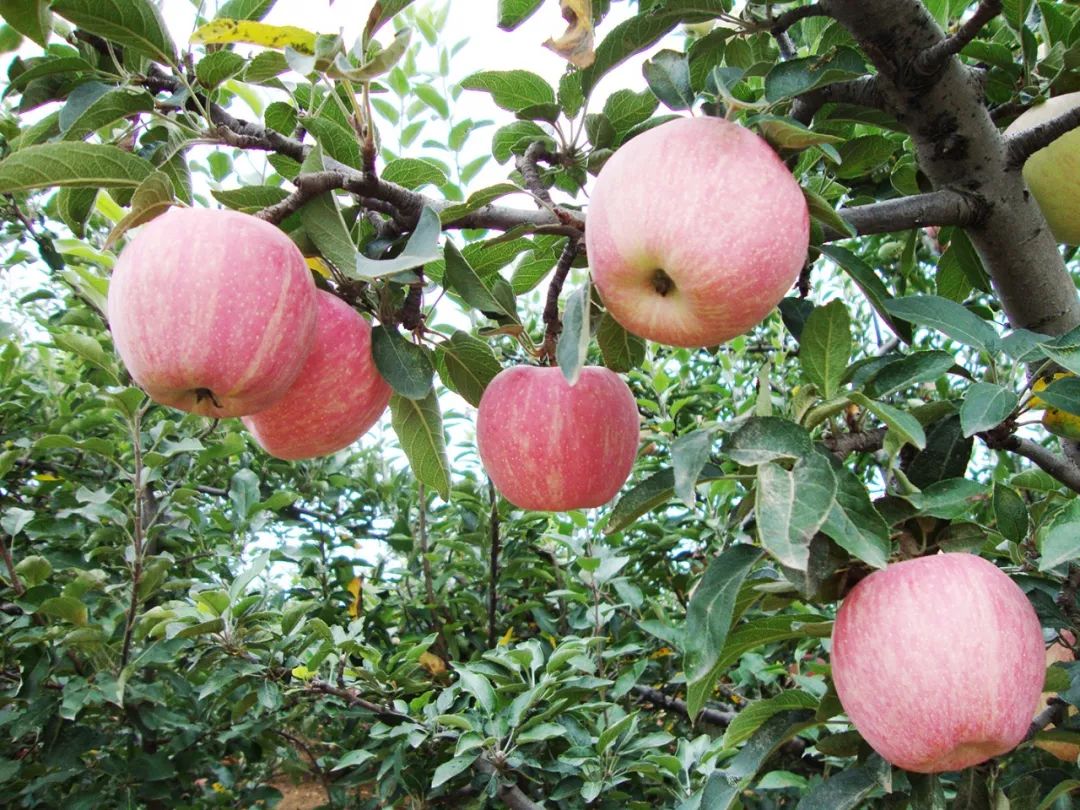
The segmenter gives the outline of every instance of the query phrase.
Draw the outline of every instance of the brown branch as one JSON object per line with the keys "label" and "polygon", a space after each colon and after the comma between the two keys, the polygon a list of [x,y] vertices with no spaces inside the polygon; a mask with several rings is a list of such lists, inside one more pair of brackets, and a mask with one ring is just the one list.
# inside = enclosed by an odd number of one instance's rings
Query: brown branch
{"label": "brown branch", "polygon": [[1021,131],[1006,139],[1007,163],[1012,168],[1019,168],[1033,154],[1068,132],[1080,126],[1080,105],[1051,120],[1031,129]]}
{"label": "brown branch", "polygon": [[331,780],[329,775],[324,768],[320,766],[317,758],[304,740],[288,732],[278,729],[273,729],[274,732],[291,743],[296,747],[303,751],[309,760],[312,768],[322,784],[327,800],[328,805],[331,809],[334,807],[331,790]]}
{"label": "brown branch", "polygon": [[1080,565],[1070,564],[1068,568],[1068,574],[1063,584],[1061,593],[1056,601],[1058,605],[1074,624],[1080,624],[1080,600],[1078,596],[1080,592]]}
{"label": "brown branch", "polygon": [[5,539],[7,535],[0,532],[0,554],[3,558],[5,566],[8,572],[11,585],[16,594],[21,597],[26,591],[25,587],[17,573],[15,567],[9,546]]}
{"label": "brown branch", "polygon": [[555,156],[549,153],[542,141],[536,141],[529,145],[522,156],[516,157],[515,164],[524,179],[525,187],[543,202],[550,206],[554,204],[549,192],[545,186],[541,177],[538,163],[541,161],[548,162],[555,160]]}
{"label": "brown branch", "polygon": [[949,58],[956,55],[973,40],[987,23],[1002,11],[1002,0],[982,0],[973,15],[951,35],[923,51],[912,64],[912,69],[916,75],[927,77],[936,74]]}
{"label": "brown branch", "polygon": [[839,459],[843,461],[851,452],[873,452],[882,449],[887,428],[879,428],[868,431],[836,434],[822,437],[822,444]]}
{"label": "brown branch", "polygon": [[541,361],[552,361],[555,357],[557,343],[562,327],[559,311],[559,298],[573,262],[581,249],[581,245],[578,239],[572,238],[567,241],[555,267],[555,272],[547,291],[545,306],[543,313],[543,321],[546,326],[544,341],[541,350]]}
{"label": "brown branch", "polygon": [[831,16],[829,0],[819,0],[819,2],[794,8],[781,14],[765,24],[772,35],[777,38],[795,24],[805,18],[816,16]]}
{"label": "brown branch", "polygon": [[358,707],[374,713],[381,719],[391,719],[399,722],[406,720],[412,722],[412,718],[391,708],[376,704],[361,697],[357,690],[335,686],[317,679],[313,679],[306,684],[307,691],[329,695],[342,699],[351,707]]}
{"label": "brown branch", "polygon": [[347,178],[341,172],[331,171],[299,174],[292,182],[297,189],[283,200],[258,212],[255,216],[273,224],[278,224],[301,208],[312,199],[332,190],[344,188]]}
{"label": "brown branch", "polygon": [[878,88],[876,77],[871,75],[826,85],[798,96],[793,102],[790,113],[791,117],[807,126],[821,107],[828,103],[847,103],[879,110],[885,109],[885,104]]}
{"label": "brown branch", "polygon": [[1047,700],[1048,706],[1044,709],[1034,718],[1024,739],[1026,741],[1033,739],[1036,734],[1050,725],[1060,724],[1066,719],[1068,706],[1061,698],[1053,697]]}
{"label": "brown branch", "polygon": [[489,589],[488,598],[488,649],[495,649],[498,641],[497,612],[500,540],[500,519],[498,511],[498,500],[493,482],[489,479],[488,483],[490,506],[489,533],[490,543]]}
{"label": "brown branch", "polygon": [[[839,214],[860,236],[865,235],[912,229],[933,225],[969,226],[980,223],[987,214],[987,203],[979,196],[946,188],[937,191],[882,201],[839,210]],[[849,237],[829,229],[825,235],[826,241],[834,241]]]}
{"label": "brown branch", "polygon": [[1068,459],[1037,443],[1014,435],[999,437],[992,433],[978,434],[989,449],[1010,451],[1031,461],[1054,478],[1072,490],[1080,493],[1080,468]]}
{"label": "brown branch", "polygon": [[419,508],[417,532],[421,555],[421,562],[427,600],[434,613],[435,607],[435,596],[432,571],[428,555],[428,537],[426,519],[427,502],[425,486],[422,482],[418,484],[418,494]]}
{"label": "brown branch", "polygon": [[[665,709],[676,713],[692,721],[696,718],[690,716],[687,704],[682,700],[671,697],[657,689],[642,685],[635,685],[632,690],[635,695],[648,702]],[[729,725],[738,713],[706,708],[700,712],[697,718],[707,723],[722,727]]]}
{"label": "brown branch", "polygon": [[131,595],[126,618],[120,665],[120,669],[124,668],[129,661],[134,627],[139,603],[139,589],[143,568],[144,546],[144,497],[143,464],[141,442],[141,411],[137,410],[131,422],[131,429],[134,460],[134,476],[133,553]]}
{"label": "brown branch", "polygon": [[512,781],[505,781],[508,777],[507,772],[486,758],[482,756],[475,763],[475,768],[483,774],[499,778],[498,798],[508,807],[512,810],[543,810],[542,806],[534,802]]}

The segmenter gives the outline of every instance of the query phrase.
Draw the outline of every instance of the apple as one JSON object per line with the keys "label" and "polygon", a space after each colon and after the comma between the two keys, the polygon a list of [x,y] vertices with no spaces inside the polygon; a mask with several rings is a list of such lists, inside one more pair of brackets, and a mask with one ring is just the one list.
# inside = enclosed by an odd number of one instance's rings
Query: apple
{"label": "apple", "polygon": [[558,367],[517,366],[502,370],[488,385],[479,404],[477,426],[478,451],[484,467],[496,487],[513,505],[530,510],[562,511],[600,506],[611,500],[630,474],[638,447],[639,419],[634,397],[623,379],[604,367],[585,366],[576,384],[571,387]]}
{"label": "apple", "polygon": [[[1023,177],[1043,214],[1055,238],[1060,242],[1072,245],[1080,244],[1080,126],[1066,133],[1030,156],[1023,167]],[[1068,112],[1080,104],[1080,91],[1050,98],[1043,103],[1024,112],[1005,131],[1005,135],[1014,135],[1048,122]]]}
{"label": "apple", "polygon": [[861,581],[843,601],[833,630],[832,673],[839,699],[857,730],[884,759],[906,770],[923,773],[959,770],[1009,751],[1024,739],[1039,700],[1045,674],[1042,632],[1036,613],[1022,590],[995,565],[970,553],[947,553],[895,563]]}
{"label": "apple", "polygon": [[357,311],[329,292],[318,290],[316,294],[317,315],[314,345],[296,380],[282,398],[268,408],[242,420],[264,451],[278,458],[296,460],[331,454],[352,444],[376,422],[387,406],[392,390],[376,369],[371,350],[371,326]]}
{"label": "apple", "polygon": [[314,283],[300,251],[282,231],[256,217],[239,212],[209,209],[174,208],[145,225],[123,250],[113,270],[108,297],[108,318],[117,351],[134,380],[161,404],[216,418],[241,416],[265,409],[281,397],[297,377],[314,341],[316,312]]}
{"label": "apple", "polygon": [[[1080,754],[1080,744],[1054,740],[1036,740],[1033,745],[1066,762],[1076,763]],[[1057,640],[1047,648],[1045,661],[1047,668],[1058,662],[1067,663],[1074,661],[1075,656],[1071,648],[1061,640]],[[1042,700],[1037,708],[1036,715],[1042,711],[1047,698],[1054,697],[1055,693],[1047,692],[1042,694]],[[1063,630],[1061,634],[1063,640],[1071,644],[1075,643],[1075,638],[1069,630]],[[1070,706],[1067,713],[1070,717],[1075,716],[1078,710],[1075,706]],[[1051,730],[1055,727],[1051,725],[1046,730]]]}
{"label": "apple", "polygon": [[719,118],[695,118],[670,121],[638,135],[616,151],[600,171],[591,197],[586,230],[586,246],[592,277],[609,312],[627,330],[643,338],[674,346],[697,347],[717,345],[745,332],[764,319],[796,281],[807,257],[809,230],[808,206],[797,182],[770,146],[748,129]]}

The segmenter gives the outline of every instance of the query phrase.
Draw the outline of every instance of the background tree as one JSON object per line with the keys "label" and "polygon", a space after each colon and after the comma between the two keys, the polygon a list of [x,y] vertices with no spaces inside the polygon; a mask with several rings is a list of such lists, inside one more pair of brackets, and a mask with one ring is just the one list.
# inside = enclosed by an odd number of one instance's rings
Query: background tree
{"label": "background tree", "polygon": [[[1080,6],[1027,0],[819,0],[815,4],[682,0],[559,2],[570,27],[548,45],[569,61],[557,88],[525,70],[455,75],[448,14],[473,16],[475,49],[555,1],[373,2],[360,42],[260,24],[274,0],[199,4],[196,34],[172,30],[151,0],[3,0],[0,43],[10,55],[0,134],[5,278],[34,267],[32,291],[5,296],[0,354],[0,793],[9,807],[269,807],[300,780],[315,806],[702,807],[1073,807],[1080,728],[1066,708],[1080,705],[1080,664],[1057,664],[1046,686],[1057,693],[1015,752],[961,772],[925,776],[889,768],[847,723],[829,678],[829,638],[838,600],[876,567],[940,550],[977,552],[1007,572],[1035,605],[1046,640],[1074,644],[1080,625],[1080,400],[1075,249],[1056,244],[1020,173],[1025,159],[1080,123],[1080,108],[1007,138],[1002,128],[1040,99],[1080,90]],[[292,236],[325,286],[373,319],[376,362],[394,389],[389,429],[341,454],[296,464],[266,457],[234,419],[219,423],[152,404],[114,355],[103,311],[110,270],[128,230],[174,205],[223,206],[256,214]],[[715,350],[670,349],[629,336],[584,289],[589,180],[613,152],[646,129],[688,112],[732,118],[770,140],[805,191],[812,217],[811,255],[797,287],[759,327]],[[606,509],[553,514],[515,510],[488,485],[473,449],[474,405],[500,367],[555,358],[571,373],[588,359],[626,375],[642,416],[642,448],[623,494]],[[596,98],[597,81],[627,60],[642,63],[641,84]],[[460,113],[467,92],[500,108],[494,127]],[[499,165],[501,183],[475,180]]]}

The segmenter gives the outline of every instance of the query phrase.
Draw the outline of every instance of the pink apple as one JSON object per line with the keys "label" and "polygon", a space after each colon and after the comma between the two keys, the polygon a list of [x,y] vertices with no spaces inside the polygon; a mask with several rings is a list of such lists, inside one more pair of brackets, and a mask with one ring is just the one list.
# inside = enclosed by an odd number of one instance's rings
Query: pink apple
{"label": "pink apple", "polygon": [[478,409],[477,434],[480,457],[496,488],[512,503],[523,509],[562,511],[600,506],[612,499],[629,475],[636,455],[639,432],[639,419],[633,395],[622,378],[604,367],[585,367],[575,385],[571,386],[557,367],[516,366],[501,371],[486,388]]}
{"label": "pink apple", "polygon": [[1044,679],[1044,648],[1039,620],[1023,591],[995,565],[971,553],[948,553],[896,563],[862,580],[843,601],[833,631],[832,674],[843,707],[858,731],[880,755],[893,764],[910,771],[930,773],[962,769],[1011,750],[1024,739],[1038,702]]}
{"label": "pink apple", "polygon": [[284,233],[261,219],[234,211],[174,208],[145,225],[123,250],[113,271],[108,300],[108,316],[116,348],[132,377],[158,403],[212,417],[240,416],[263,410],[282,396],[298,375],[312,345],[315,329],[315,286],[301,253]]}
{"label": "pink apple", "polygon": [[744,127],[718,118],[692,118],[668,122],[633,138],[608,160],[598,176],[588,212],[586,243],[592,277],[610,314],[631,333],[665,344],[689,347],[713,346],[740,335],[764,319],[796,281],[808,255],[809,221],[807,204],[796,180],[765,141]]}
{"label": "pink apple", "polygon": [[386,408],[391,395],[391,387],[378,373],[371,353],[371,326],[357,311],[330,293],[318,289],[316,293],[317,316],[314,346],[296,380],[281,399],[267,409],[242,419],[261,447],[273,456],[293,460],[330,454],[351,445],[375,423]]}

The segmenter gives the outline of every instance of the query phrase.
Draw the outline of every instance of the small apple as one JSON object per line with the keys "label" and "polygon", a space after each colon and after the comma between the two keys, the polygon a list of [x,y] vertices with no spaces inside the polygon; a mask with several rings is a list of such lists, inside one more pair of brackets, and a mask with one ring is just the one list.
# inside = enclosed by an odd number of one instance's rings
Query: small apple
{"label": "small apple", "polygon": [[[1054,237],[1060,242],[1072,245],[1080,244],[1080,126],[1066,133],[1030,156],[1023,167],[1023,177],[1049,225]],[[1080,91],[1054,97],[1026,111],[1005,129],[1005,135],[1014,135],[1046,123],[1068,112],[1080,104]]]}
{"label": "small apple", "polygon": [[599,172],[588,212],[586,243],[592,277],[610,314],[631,333],[668,345],[692,347],[714,346],[745,332],[764,319],[796,281],[807,257],[809,230],[808,206],[797,182],[770,146],[748,129],[720,118],[690,118],[668,122],[638,135],[616,151]]}
{"label": "small apple", "polygon": [[913,772],[930,773],[962,769],[1011,750],[1024,739],[1039,699],[1045,674],[1043,641],[1039,620],[1023,591],[995,565],[971,553],[949,553],[898,562],[865,578],[844,598],[833,631],[832,674],[841,704],[858,731],[879,754],[894,765]]}
{"label": "small apple", "polygon": [[263,410],[281,397],[296,378],[312,346],[315,329],[315,286],[301,252],[282,231],[256,217],[229,210],[173,208],[144,226],[122,252],[114,267],[108,297],[108,318],[116,348],[132,377],[158,403],[215,418],[241,416]]}
{"label": "small apple", "polygon": [[316,294],[317,315],[314,345],[298,377],[282,398],[268,408],[242,420],[264,451],[278,458],[296,460],[331,454],[352,444],[376,422],[387,406],[392,390],[376,369],[371,351],[371,326],[357,311],[329,292],[318,290]]}
{"label": "small apple", "polygon": [[[1076,763],[1080,754],[1080,744],[1062,741],[1050,740],[1035,740],[1034,745],[1039,748],[1066,762]],[[1067,663],[1074,661],[1075,656],[1071,648],[1062,642],[1075,643],[1075,638],[1070,631],[1064,630],[1061,634],[1063,640],[1056,641],[1046,649],[1046,664],[1047,668],[1058,662]],[[1044,709],[1046,698],[1055,697],[1055,693],[1047,692],[1042,694],[1042,701],[1037,708],[1036,715]],[[1075,706],[1070,706],[1067,714],[1071,717],[1076,715],[1078,710]],[[1051,725],[1046,730],[1051,730],[1055,727]]]}
{"label": "small apple", "polygon": [[478,449],[483,465],[498,490],[513,504],[524,509],[558,511],[595,507],[610,502],[630,474],[638,447],[639,419],[634,397],[625,382],[613,372],[603,367],[584,367],[577,383],[571,387],[558,367],[517,366],[502,370],[488,385],[479,404],[477,426]]}

